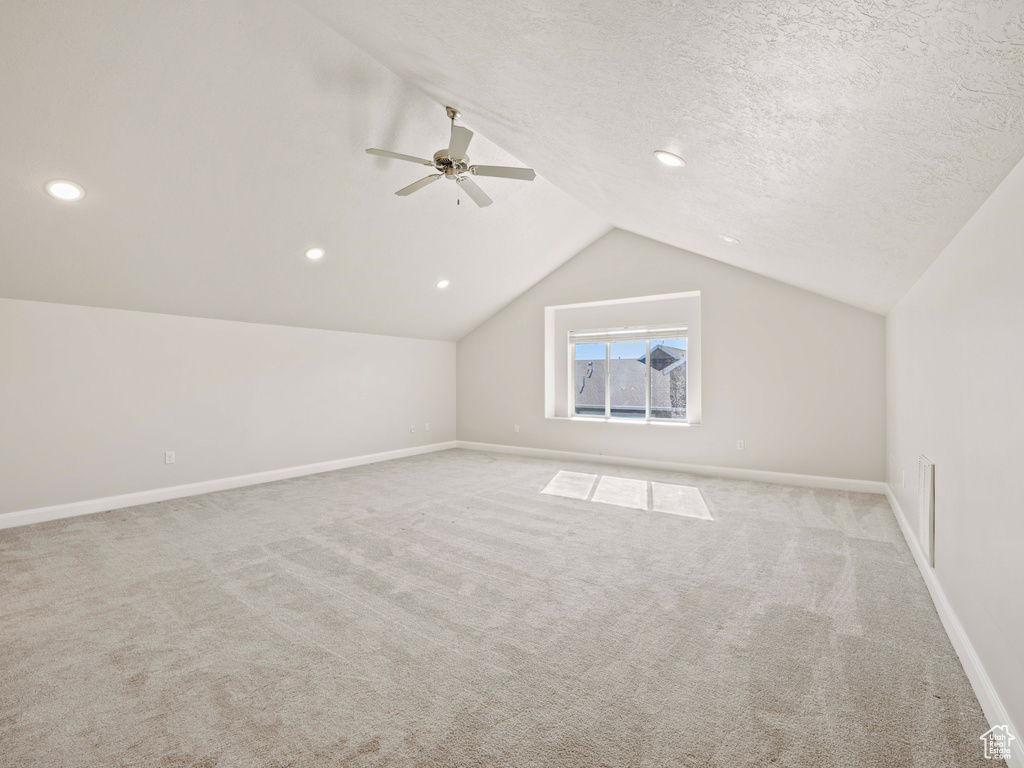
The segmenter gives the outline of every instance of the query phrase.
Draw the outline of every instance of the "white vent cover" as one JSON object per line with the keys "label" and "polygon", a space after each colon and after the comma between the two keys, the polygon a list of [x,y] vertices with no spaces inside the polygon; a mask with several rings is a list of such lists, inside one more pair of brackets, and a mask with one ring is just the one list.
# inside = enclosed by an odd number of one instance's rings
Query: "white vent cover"
{"label": "white vent cover", "polygon": [[919,529],[918,536],[921,547],[930,566],[934,568],[935,510],[935,503],[934,494],[935,486],[934,482],[935,464],[922,454],[919,458]]}

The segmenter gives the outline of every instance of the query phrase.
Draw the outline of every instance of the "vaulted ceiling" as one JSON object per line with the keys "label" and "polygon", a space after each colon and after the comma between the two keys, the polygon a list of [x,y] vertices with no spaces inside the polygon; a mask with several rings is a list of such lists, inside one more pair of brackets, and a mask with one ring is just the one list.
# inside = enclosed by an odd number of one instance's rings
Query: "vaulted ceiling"
{"label": "vaulted ceiling", "polygon": [[[0,296],[270,323],[446,339],[464,334],[613,225],[882,313],[897,301],[1024,153],[1024,36],[1020,4],[898,0],[697,3],[678,0],[521,0],[472,4],[447,0],[232,0],[223,3],[7,0],[0,5]],[[448,143],[444,103],[458,107],[475,136],[473,162],[533,166],[537,181],[479,179],[496,203],[487,209],[455,204],[453,184],[437,183],[405,199],[392,193],[425,174],[420,167],[365,155],[371,145],[426,157]],[[76,204],[55,203],[42,193],[45,180],[68,177],[82,183],[88,196]],[[686,158],[682,169],[663,168],[652,156],[661,147]],[[319,263],[301,256],[313,244],[328,250]],[[433,286],[442,277],[453,281],[443,292]]]}
{"label": "vaulted ceiling", "polygon": [[[428,168],[366,155],[365,147],[380,146],[427,157],[448,144],[449,124],[444,108],[399,78],[301,7],[276,0],[72,3],[49,0],[3,0],[0,11],[0,296],[185,315],[428,338],[457,339],[609,229],[605,221],[546,180],[477,179],[495,203],[482,209],[457,196],[454,184],[437,183],[405,199],[392,193],[429,173]],[[57,203],[42,191],[45,181],[70,177],[87,190],[78,203]],[[470,149],[476,163],[516,165],[520,162],[478,133]],[[313,263],[302,255],[312,245],[327,249],[324,259]],[[434,286],[443,277],[452,282],[443,292]]]}
{"label": "vaulted ceiling", "polygon": [[[618,227],[883,313],[906,291],[1024,154],[1024,6],[1020,1],[979,3],[974,0],[839,0],[819,2],[784,0],[505,0],[486,4],[447,0],[298,0],[351,40],[438,101],[456,102],[472,125]],[[651,155],[659,147],[680,154],[688,164],[678,171],[658,166]],[[737,245],[721,241],[721,233],[740,239]]]}

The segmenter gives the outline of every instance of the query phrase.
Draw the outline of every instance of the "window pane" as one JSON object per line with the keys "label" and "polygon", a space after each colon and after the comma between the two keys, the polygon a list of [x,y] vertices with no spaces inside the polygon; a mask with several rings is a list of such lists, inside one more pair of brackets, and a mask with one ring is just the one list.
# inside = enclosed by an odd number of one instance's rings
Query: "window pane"
{"label": "window pane", "polygon": [[646,366],[645,361],[646,343],[642,341],[635,342],[611,342],[610,347],[610,373],[611,417],[646,419]]}
{"label": "window pane", "polygon": [[687,373],[686,338],[651,340],[651,418],[656,419],[686,419],[686,379]]}
{"label": "window pane", "polygon": [[606,344],[575,344],[575,414],[604,417],[605,413],[605,386]]}

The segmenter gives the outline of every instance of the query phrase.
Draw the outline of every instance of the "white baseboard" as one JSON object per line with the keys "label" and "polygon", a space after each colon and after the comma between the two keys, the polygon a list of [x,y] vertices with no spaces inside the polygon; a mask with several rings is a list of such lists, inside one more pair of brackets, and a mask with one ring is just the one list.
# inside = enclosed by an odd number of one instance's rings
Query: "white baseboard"
{"label": "white baseboard", "polygon": [[1014,726],[972,644],[945,594],[933,568],[929,564],[897,499],[890,486],[885,483],[885,493],[908,546],[916,562],[931,596],[939,617],[969,679],[984,713],[990,725],[1008,725],[1011,731],[1017,738],[1011,744],[1011,753],[1016,762],[1009,765],[1024,766],[1024,735]]}
{"label": "white baseboard", "polygon": [[719,477],[825,489],[884,494],[886,486],[883,482],[745,469],[631,458],[607,455],[464,441],[459,440],[456,447],[467,449],[505,453],[541,458],[594,462],[626,466],[675,471]]}
{"label": "white baseboard", "polygon": [[313,474],[455,448],[455,441],[446,442],[346,458],[312,464],[272,470],[256,473],[143,491],[115,496],[0,514],[0,529],[105,511],[258,484]]}

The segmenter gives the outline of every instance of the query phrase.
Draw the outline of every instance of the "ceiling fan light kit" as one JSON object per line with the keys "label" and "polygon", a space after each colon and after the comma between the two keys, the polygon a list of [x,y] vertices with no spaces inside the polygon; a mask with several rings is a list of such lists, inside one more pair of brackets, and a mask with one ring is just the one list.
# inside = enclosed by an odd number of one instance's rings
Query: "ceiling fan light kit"
{"label": "ceiling fan light kit", "polygon": [[465,127],[455,125],[455,120],[462,116],[457,110],[449,106],[445,110],[452,124],[449,146],[434,153],[432,160],[374,148],[366,149],[368,154],[406,161],[434,168],[438,172],[427,176],[395,192],[399,196],[407,196],[441,178],[456,182],[479,207],[486,207],[493,202],[469,176],[485,176],[531,181],[536,177],[534,169],[502,166],[471,165],[466,153],[474,134]]}

